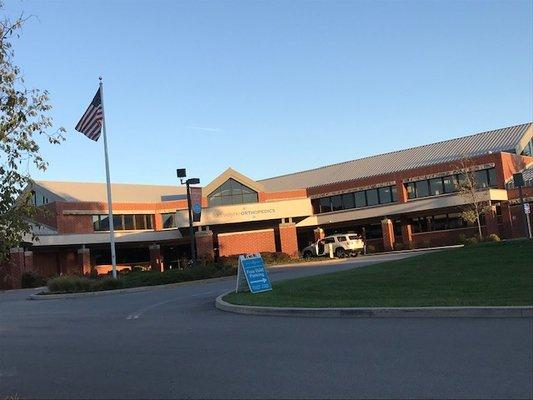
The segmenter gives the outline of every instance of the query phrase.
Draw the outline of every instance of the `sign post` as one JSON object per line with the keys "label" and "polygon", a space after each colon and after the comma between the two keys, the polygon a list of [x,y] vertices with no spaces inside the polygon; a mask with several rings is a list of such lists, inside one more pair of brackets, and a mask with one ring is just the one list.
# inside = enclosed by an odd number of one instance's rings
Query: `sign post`
{"label": "sign post", "polygon": [[236,288],[236,292],[250,291],[252,293],[258,293],[272,290],[272,286],[261,255],[259,254],[245,255],[239,256],[238,263],[238,268]]}
{"label": "sign post", "polygon": [[524,210],[524,212],[526,216],[527,225],[528,231],[528,235],[529,239],[532,239],[532,234],[530,218],[530,205],[529,203],[525,203],[523,204]]}

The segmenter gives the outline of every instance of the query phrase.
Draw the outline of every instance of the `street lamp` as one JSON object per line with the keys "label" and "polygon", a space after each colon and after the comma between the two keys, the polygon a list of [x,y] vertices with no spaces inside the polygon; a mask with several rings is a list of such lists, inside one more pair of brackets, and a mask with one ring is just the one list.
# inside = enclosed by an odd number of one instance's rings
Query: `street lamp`
{"label": "street lamp", "polygon": [[194,232],[192,212],[192,208],[190,190],[190,185],[199,184],[201,179],[197,178],[190,178],[185,180],[182,178],[186,178],[186,169],[176,169],[178,179],[179,178],[182,185],[185,184],[187,191],[188,216],[189,220],[189,230],[190,242],[191,256],[192,264],[194,265],[196,258],[196,250]]}

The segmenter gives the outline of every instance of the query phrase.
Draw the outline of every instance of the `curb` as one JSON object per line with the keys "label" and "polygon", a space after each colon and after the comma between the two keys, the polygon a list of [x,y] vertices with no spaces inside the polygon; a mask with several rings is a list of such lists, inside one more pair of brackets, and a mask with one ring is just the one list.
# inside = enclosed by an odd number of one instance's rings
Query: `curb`
{"label": "curb", "polygon": [[94,297],[119,294],[125,294],[156,290],[169,289],[189,284],[205,284],[220,281],[231,278],[234,279],[234,276],[229,276],[225,277],[213,278],[208,279],[159,285],[146,286],[130,288],[98,291],[92,292],[69,293],[45,294],[36,293],[31,295],[26,299],[30,300],[49,300],[66,299],[77,298]]}
{"label": "curb", "polygon": [[262,316],[286,316],[309,317],[378,318],[398,318],[429,317],[434,318],[465,317],[472,318],[481,317],[504,318],[522,318],[533,317],[533,306],[509,306],[487,307],[482,306],[468,307],[405,307],[383,308],[307,308],[285,307],[271,307],[249,306],[237,305],[226,302],[221,298],[234,291],[229,291],[218,296],[215,302],[215,307],[220,310],[240,314]]}

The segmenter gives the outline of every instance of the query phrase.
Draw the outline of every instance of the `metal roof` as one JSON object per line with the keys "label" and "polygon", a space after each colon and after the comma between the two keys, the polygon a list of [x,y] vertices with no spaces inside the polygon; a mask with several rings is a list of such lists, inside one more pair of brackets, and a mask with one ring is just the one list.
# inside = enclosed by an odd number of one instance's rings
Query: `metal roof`
{"label": "metal roof", "polygon": [[391,173],[457,160],[466,157],[473,157],[493,152],[515,152],[519,143],[533,123],[528,123],[519,125],[508,127],[435,143],[363,158],[281,176],[260,180],[267,191],[280,191],[301,188],[307,188]]}
{"label": "metal roof", "polygon": [[[37,191],[46,191],[49,196],[49,201],[86,202],[107,202],[107,198],[106,183],[100,183],[64,182],[56,181],[35,181],[33,188]],[[147,202],[149,203],[182,199],[186,198],[186,188],[175,186],[130,184],[112,183],[112,194],[113,202]]]}

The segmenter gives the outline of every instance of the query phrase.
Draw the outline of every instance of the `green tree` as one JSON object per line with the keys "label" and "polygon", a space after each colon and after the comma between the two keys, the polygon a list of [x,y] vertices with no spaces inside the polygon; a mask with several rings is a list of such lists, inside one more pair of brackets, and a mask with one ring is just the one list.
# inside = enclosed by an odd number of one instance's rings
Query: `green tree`
{"label": "green tree", "polygon": [[24,236],[31,233],[30,221],[39,210],[32,203],[31,192],[24,189],[32,183],[29,171],[32,167],[42,171],[47,169],[48,164],[41,155],[39,141],[58,145],[64,138],[62,134],[66,131],[62,127],[51,133],[53,123],[48,114],[51,108],[48,92],[26,86],[20,69],[14,62],[13,39],[18,38],[20,30],[27,18],[21,16],[13,20],[4,14],[5,9],[0,1],[0,25],[0,202],[0,261],[6,258],[10,248],[18,245]]}

